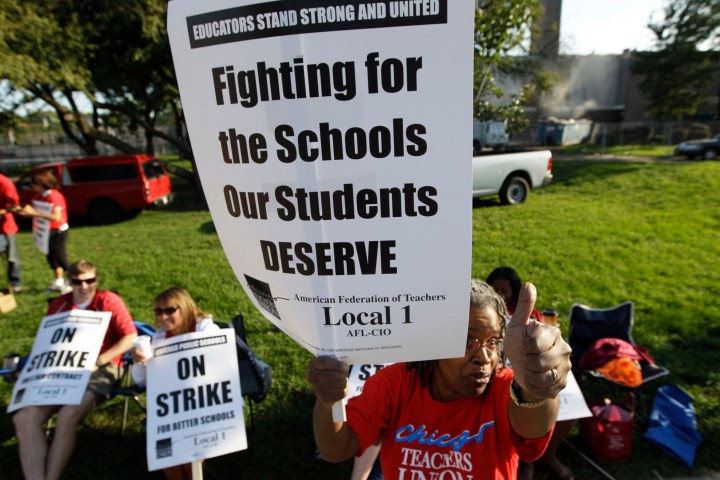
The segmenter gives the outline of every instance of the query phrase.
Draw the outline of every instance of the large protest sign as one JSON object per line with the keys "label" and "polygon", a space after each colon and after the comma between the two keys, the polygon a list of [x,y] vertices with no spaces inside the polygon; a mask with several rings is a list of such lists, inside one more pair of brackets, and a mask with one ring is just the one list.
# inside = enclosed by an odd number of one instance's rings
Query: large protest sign
{"label": "large protest sign", "polygon": [[71,310],[42,318],[32,349],[15,385],[7,411],[11,412],[26,406],[35,405],[72,405],[80,403],[95,365],[111,316],[111,312],[102,312],[79,310]]}
{"label": "large protest sign", "polygon": [[154,354],[147,364],[147,453],[148,467],[151,471],[176,465],[194,462],[246,449],[247,443],[234,333],[233,328],[219,331],[189,333],[158,342],[154,349]]}
{"label": "large protest sign", "polygon": [[236,0],[205,2],[175,0],[169,4],[168,25],[174,63],[197,166],[216,229],[231,266],[249,297],[266,317],[314,355],[334,355],[350,363],[384,362],[462,356],[467,332],[471,254],[471,190],[473,1],[467,0],[366,1],[356,0],[328,0],[259,2]]}

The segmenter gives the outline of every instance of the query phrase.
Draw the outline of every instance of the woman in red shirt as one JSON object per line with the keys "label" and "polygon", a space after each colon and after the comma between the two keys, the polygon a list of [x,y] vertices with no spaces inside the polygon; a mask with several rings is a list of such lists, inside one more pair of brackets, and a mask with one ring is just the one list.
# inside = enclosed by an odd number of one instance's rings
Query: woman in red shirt
{"label": "woman in red shirt", "polygon": [[[33,230],[37,239],[38,232],[44,229],[49,229],[49,236],[46,255],[49,264],[54,273],[55,278],[46,293],[57,291],[68,294],[73,289],[66,283],[64,274],[68,267],[68,263],[66,251],[66,243],[69,229],[66,202],[65,197],[57,190],[58,182],[54,173],[47,168],[34,174],[31,180],[31,186],[37,193],[32,201],[33,205],[25,205],[18,213],[19,215],[33,218]],[[39,210],[49,210],[50,214]],[[45,246],[40,250],[45,251]]]}

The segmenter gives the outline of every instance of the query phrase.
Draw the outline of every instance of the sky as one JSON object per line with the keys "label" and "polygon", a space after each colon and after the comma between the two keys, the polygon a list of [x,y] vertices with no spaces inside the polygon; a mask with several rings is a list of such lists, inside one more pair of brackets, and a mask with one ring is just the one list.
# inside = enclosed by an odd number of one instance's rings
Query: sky
{"label": "sky", "polygon": [[649,20],[657,21],[663,19],[663,7],[667,4],[667,0],[562,0],[560,39],[560,53],[580,55],[594,54],[619,54],[625,49],[647,50],[653,46],[653,34],[647,27]]}

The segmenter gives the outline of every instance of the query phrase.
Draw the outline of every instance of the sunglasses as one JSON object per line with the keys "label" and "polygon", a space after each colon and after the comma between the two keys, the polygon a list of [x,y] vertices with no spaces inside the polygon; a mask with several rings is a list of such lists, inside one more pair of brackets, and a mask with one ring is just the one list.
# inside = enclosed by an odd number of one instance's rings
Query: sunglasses
{"label": "sunglasses", "polygon": [[157,308],[157,307],[153,309],[156,316],[163,315],[170,315],[176,312],[180,307],[178,306],[169,306],[171,307],[161,308]]}
{"label": "sunglasses", "polygon": [[97,280],[96,276],[92,278],[86,279],[70,278],[70,283],[74,286],[79,286],[85,283],[89,285],[94,284]]}

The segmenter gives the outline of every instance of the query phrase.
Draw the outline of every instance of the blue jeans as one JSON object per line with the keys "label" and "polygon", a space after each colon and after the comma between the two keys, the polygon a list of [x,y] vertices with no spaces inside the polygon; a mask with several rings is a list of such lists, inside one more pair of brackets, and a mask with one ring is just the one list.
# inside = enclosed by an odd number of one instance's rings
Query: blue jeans
{"label": "blue jeans", "polygon": [[22,283],[22,266],[20,260],[19,251],[17,247],[16,239],[16,235],[4,235],[0,234],[0,253],[3,253],[7,258],[7,276],[9,284],[13,287],[19,287]]}

